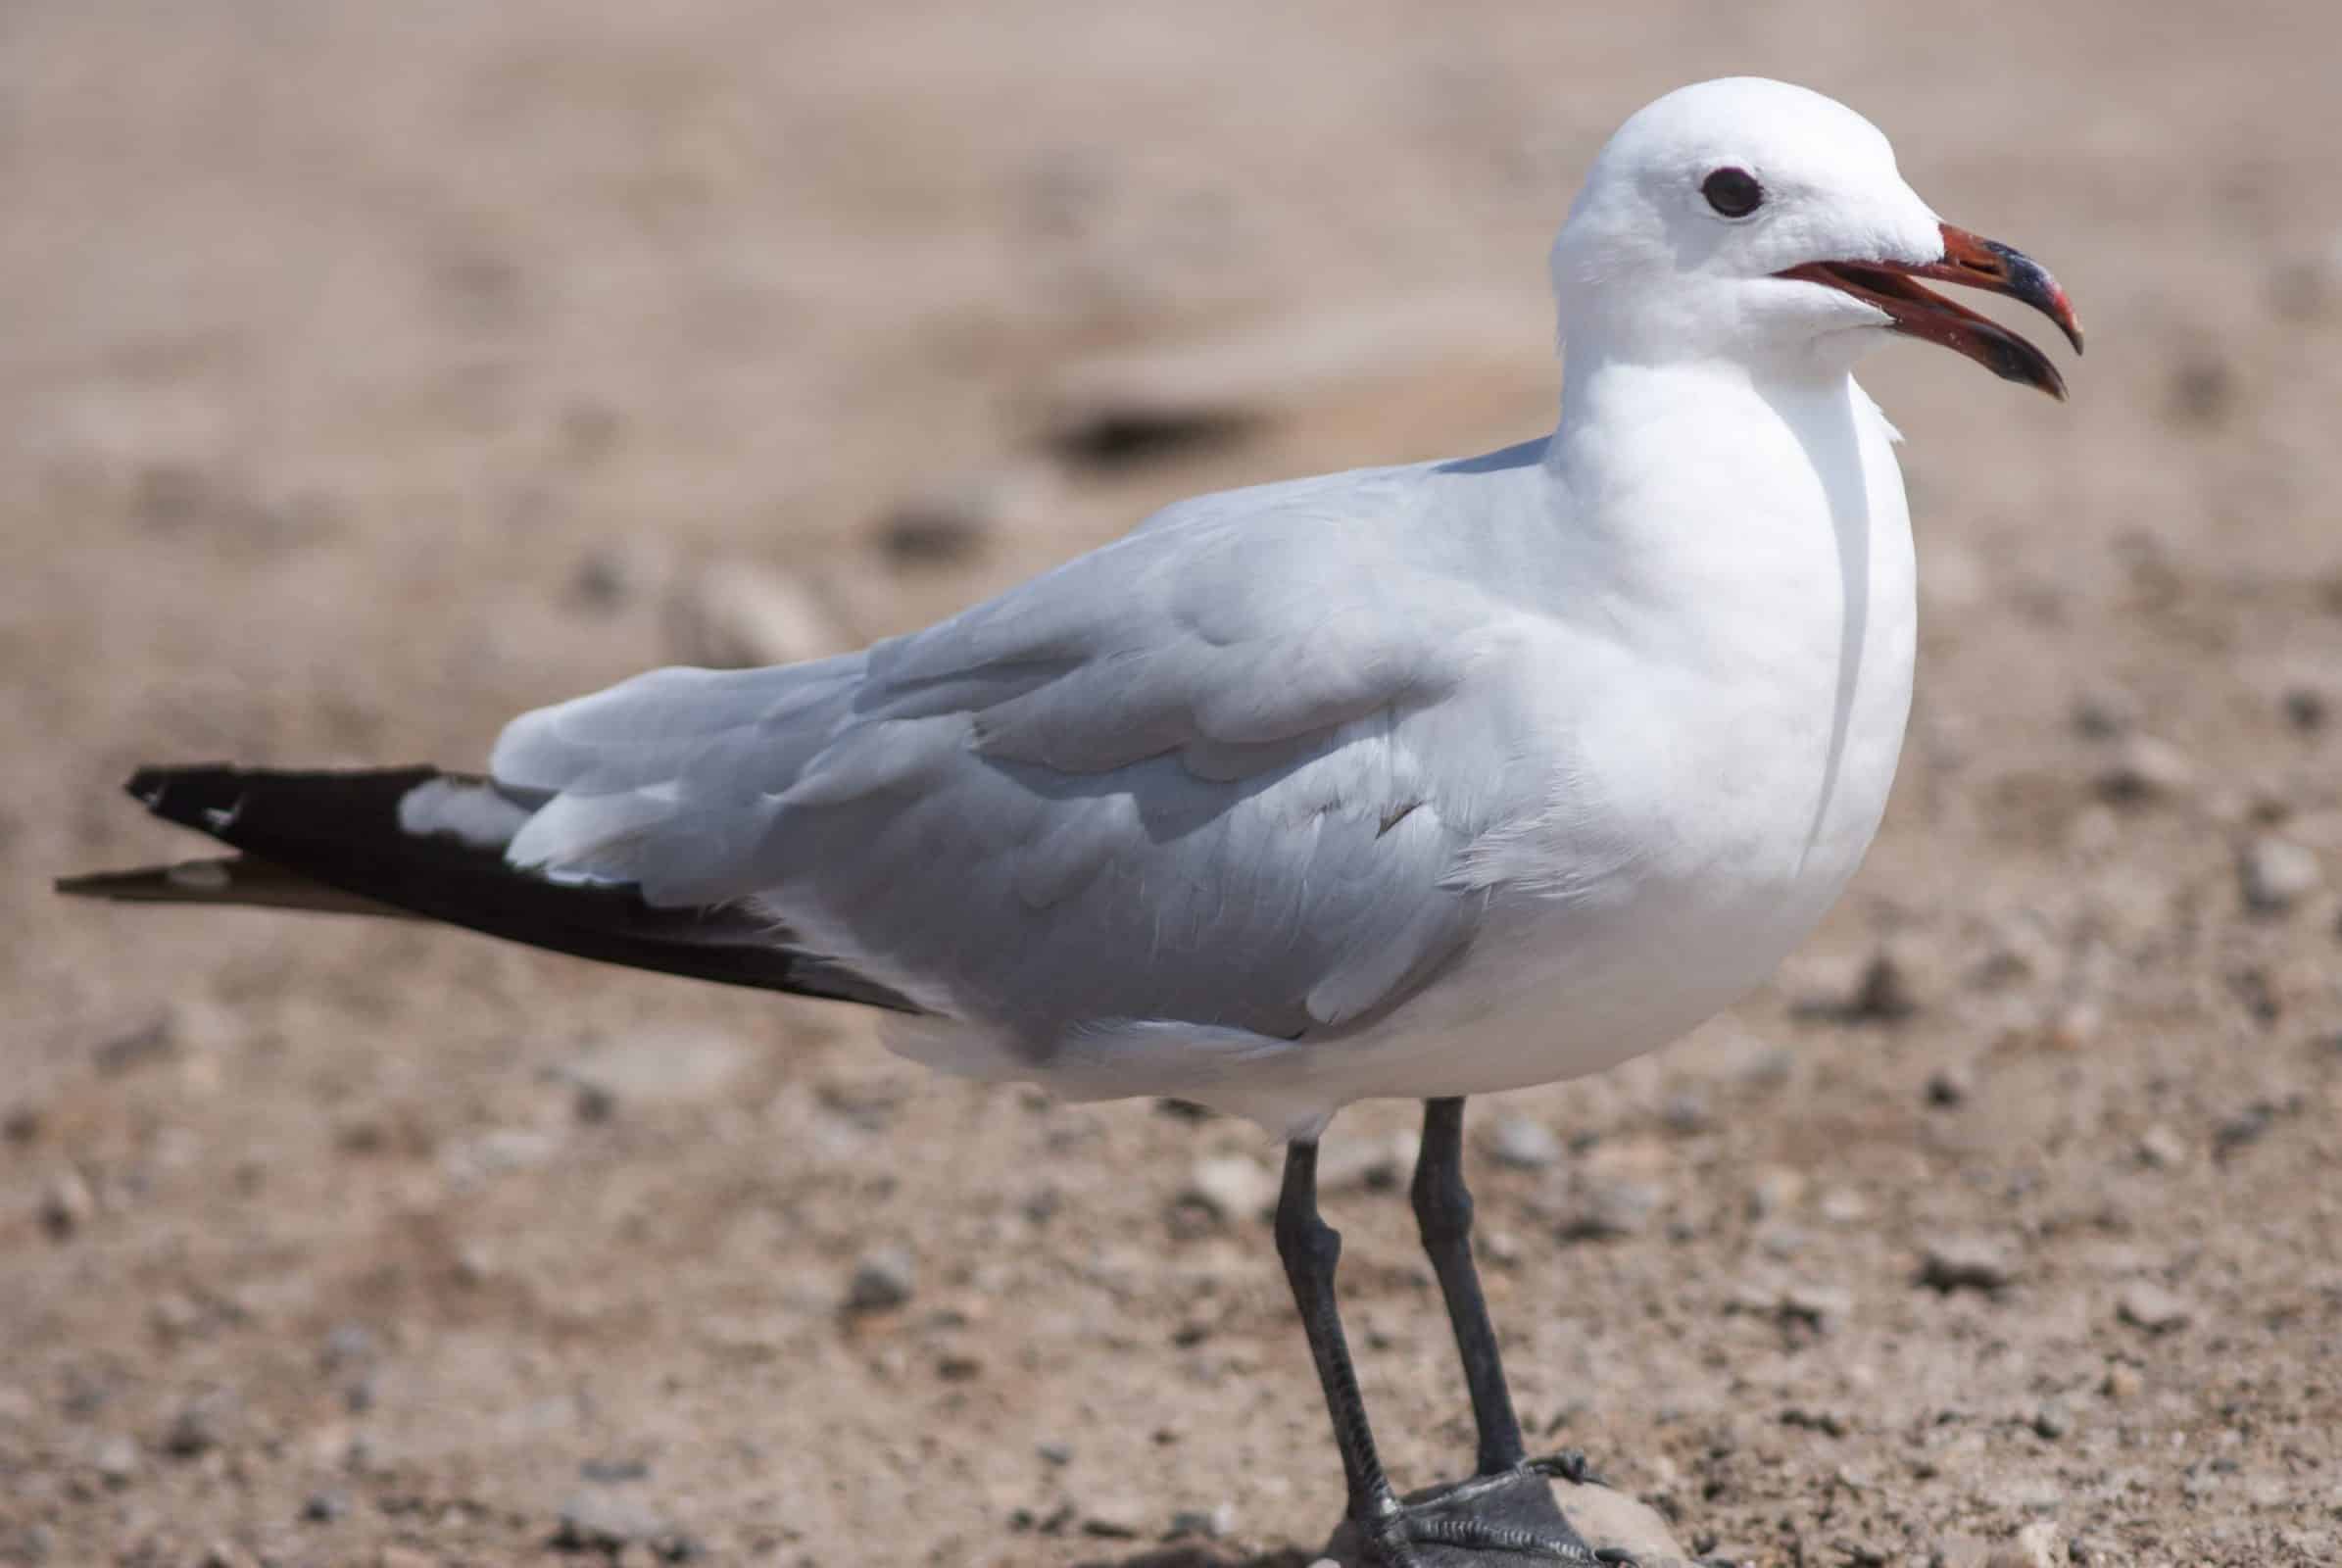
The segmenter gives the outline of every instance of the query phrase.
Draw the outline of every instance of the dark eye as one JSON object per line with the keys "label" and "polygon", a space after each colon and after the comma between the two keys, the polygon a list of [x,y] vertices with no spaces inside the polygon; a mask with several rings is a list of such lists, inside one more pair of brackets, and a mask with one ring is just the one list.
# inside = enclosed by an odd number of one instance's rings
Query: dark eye
{"label": "dark eye", "polygon": [[1701,187],[1703,195],[1717,213],[1728,218],[1742,218],[1755,211],[1762,204],[1764,192],[1756,178],[1741,169],[1729,167],[1716,170],[1707,176]]}

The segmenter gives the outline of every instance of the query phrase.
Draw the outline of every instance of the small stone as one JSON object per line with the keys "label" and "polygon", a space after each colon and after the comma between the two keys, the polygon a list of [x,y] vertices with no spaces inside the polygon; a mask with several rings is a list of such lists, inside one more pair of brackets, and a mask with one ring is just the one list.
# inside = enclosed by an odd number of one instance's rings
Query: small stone
{"label": "small stone", "polygon": [[1781,1311],[1786,1316],[1808,1322],[1818,1327],[1827,1328],[1844,1320],[1854,1308],[1853,1293],[1841,1287],[1810,1283],[1793,1283],[1782,1290],[1780,1299]]}
{"label": "small stone", "polygon": [[1398,1132],[1386,1139],[1340,1139],[1321,1154],[1318,1175],[1321,1194],[1360,1187],[1372,1191],[1395,1190],[1415,1165],[1420,1150],[1420,1136],[1411,1129]]}
{"label": "small stone", "polygon": [[1966,1289],[1994,1293],[2012,1284],[2017,1275],[2016,1267],[2000,1246],[1984,1238],[1957,1237],[1935,1240],[1925,1247],[1919,1282],[1943,1293]]}
{"label": "small stone", "polygon": [[2127,738],[2119,757],[2098,775],[2097,786],[2102,797],[2117,804],[2139,805],[2171,800],[2185,796],[2194,786],[2197,770],[2186,755],[2170,743],[2150,735],[2135,734]]}
{"label": "small stone", "polygon": [[1746,1209],[1751,1219],[1762,1220],[1779,1216],[1794,1208],[1801,1201],[1808,1185],[1806,1176],[1794,1167],[1768,1166],[1758,1173],[1746,1192]]}
{"label": "small stone", "polygon": [[94,1197],[85,1179],[76,1171],[69,1168],[54,1178],[44,1192],[39,1211],[42,1224],[52,1237],[61,1240],[71,1237],[85,1224],[95,1209]]}
{"label": "small stone", "polygon": [[2315,687],[2293,685],[2281,695],[2281,708],[2288,721],[2297,729],[2307,733],[2322,728],[2328,717],[2330,704],[2324,692]]}
{"label": "small stone", "polygon": [[1201,1157],[1195,1162],[1178,1200],[1200,1207],[1213,1218],[1224,1223],[1256,1219],[1268,1211],[1277,1196],[1277,1182],[1255,1158],[1242,1153]]}
{"label": "small stone", "polygon": [[1697,1091],[1685,1090],[1670,1095],[1662,1104],[1660,1115],[1662,1125],[1670,1133],[1686,1136],[1702,1133],[1713,1126],[1714,1118],[1707,1100]]}
{"label": "small stone", "polygon": [[2031,1429],[2044,1440],[2056,1441],[2066,1436],[2071,1430],[2071,1416],[2062,1404],[2052,1401],[2043,1404],[2035,1410],[2030,1422]]}
{"label": "small stone", "polygon": [[2254,1102],[2221,1122],[2214,1134],[2214,1150],[2217,1157],[2223,1161],[2239,1152],[2259,1142],[2276,1122],[2280,1107],[2265,1101]]}
{"label": "small stone", "polygon": [[2170,1291],[2151,1282],[2139,1281],[2124,1288],[2117,1302],[2118,1315],[2125,1322],[2153,1333],[2162,1333],[2185,1326],[2192,1318],[2192,1307],[2188,1302]]}
{"label": "small stone", "polygon": [[1492,1128],[1491,1154],[1498,1163],[1520,1169],[1540,1169],[1554,1164],[1564,1152],[1561,1140],[1546,1124],[1529,1117],[1516,1115],[1502,1118]]}
{"label": "small stone", "polygon": [[646,1503],[623,1495],[601,1492],[582,1492],[571,1495],[561,1509],[553,1544],[562,1549],[615,1551],[633,1543],[655,1543],[671,1536],[670,1526]]}
{"label": "small stone", "polygon": [[2323,878],[2318,857],[2306,847],[2273,835],[2262,835],[2249,844],[2239,860],[2239,874],[2245,906],[2256,914],[2281,914],[2318,890]]}
{"label": "small stone", "polygon": [[2036,1521],[2022,1528],[2013,1541],[1996,1548],[1986,1560],[1986,1568],[2055,1568],[2066,1559],[2056,1525],[2047,1521]]}
{"label": "small stone", "polygon": [[1824,1194],[1818,1202],[1819,1211],[1825,1220],[1835,1225],[1853,1225],[1869,1218],[1873,1211],[1872,1204],[1860,1192],[1850,1188],[1834,1188]]}
{"label": "small stone", "polygon": [[686,662],[719,668],[752,667],[803,662],[838,652],[855,643],[809,586],[799,578],[752,562],[736,560],[710,564],[683,581],[668,603],[666,618],[674,655]]}
{"label": "small stone", "polygon": [[1185,1539],[1223,1540],[1234,1534],[1238,1517],[1232,1501],[1222,1501],[1209,1510],[1182,1510],[1173,1515],[1166,1539],[1174,1542]]}
{"label": "small stone", "polygon": [[2133,1399],[2144,1392],[2145,1380],[2139,1369],[2123,1362],[2116,1362],[2110,1366],[2101,1383],[2101,1391],[2108,1398],[2119,1401]]}
{"label": "small stone", "polygon": [[161,1446],[165,1452],[178,1458],[193,1458],[221,1446],[227,1437],[236,1415],[236,1402],[233,1396],[225,1391],[212,1391],[192,1398],[175,1413],[165,1432]]}
{"label": "small stone", "polygon": [[91,1462],[99,1477],[107,1486],[118,1489],[128,1485],[136,1476],[140,1466],[140,1454],[136,1444],[128,1437],[117,1434],[103,1439],[91,1454]]}
{"label": "small stone", "polygon": [[348,1515],[351,1506],[349,1496],[342,1492],[328,1490],[312,1493],[304,1501],[300,1517],[305,1521],[315,1523],[330,1523]]}
{"label": "small stone", "polygon": [[1060,1441],[1045,1441],[1037,1446],[1038,1455],[1048,1464],[1059,1467],[1069,1464],[1074,1456],[1074,1449],[1070,1445]]}
{"label": "small stone", "polygon": [[2103,1008],[2093,1002],[2078,999],[2060,1007],[2050,1021],[2044,1039],[2049,1046],[2062,1051],[2078,1051],[2096,1039],[2102,1030],[2104,1022]]}
{"label": "small stone", "polygon": [[2072,711],[2072,721],[2076,732],[2086,738],[2099,740],[2112,739],[2128,731],[2136,723],[2140,706],[2132,694],[2119,688],[2106,688],[2083,693],[2075,699]]}
{"label": "small stone", "polygon": [[915,1266],[909,1254],[900,1248],[888,1247],[871,1250],[858,1260],[845,1295],[845,1309],[854,1315],[897,1308],[910,1300],[916,1288]]}
{"label": "small stone", "polygon": [[1646,1229],[1662,1203],[1664,1194],[1653,1184],[1632,1181],[1590,1180],[1581,1186],[1575,1205],[1560,1227],[1560,1236],[1564,1241],[1616,1239],[1634,1235]]}
{"label": "small stone", "polygon": [[1927,1078],[1925,1088],[1925,1098],[1927,1104],[1939,1108],[1951,1108],[1964,1104],[1974,1093],[1973,1076],[1965,1066],[1946,1065],[1936,1068]]}
{"label": "small stone", "polygon": [[966,477],[904,500],[880,521],[877,536],[881,550],[897,566],[927,567],[958,564],[975,557],[991,539],[1038,518],[1045,518],[1061,504],[1063,484],[1055,466],[1035,461]]}
{"label": "small stone", "polygon": [[328,1373],[364,1366],[371,1361],[377,1350],[372,1331],[362,1323],[346,1322],[336,1326],[327,1334],[319,1350],[318,1360],[320,1368]]}
{"label": "small stone", "polygon": [[1870,960],[1846,1008],[1850,1018],[1880,1022],[1896,1022],[1912,1016],[1923,1004],[1913,955],[1907,951],[1890,947],[1878,952]]}
{"label": "small stone", "polygon": [[1080,1528],[1085,1535],[1100,1539],[1117,1540],[1136,1540],[1147,1530],[1149,1512],[1137,1498],[1114,1495],[1096,1500],[1085,1507]]}
{"label": "small stone", "polygon": [[2136,1152],[2141,1163],[2160,1169],[2171,1169],[2185,1164],[2188,1154],[2187,1143],[2175,1132],[2162,1123],[2148,1128],[2140,1137]]}

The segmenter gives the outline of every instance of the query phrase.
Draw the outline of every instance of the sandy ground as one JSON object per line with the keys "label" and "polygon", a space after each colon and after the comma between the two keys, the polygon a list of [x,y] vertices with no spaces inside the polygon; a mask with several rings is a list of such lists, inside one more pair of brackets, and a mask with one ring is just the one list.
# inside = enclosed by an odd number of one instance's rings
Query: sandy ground
{"label": "sandy ground", "polygon": [[[883,1054],[853,1011],[622,973],[403,925],[61,905],[48,876],[192,851],[112,792],[138,760],[476,762],[509,713],[674,659],[820,650],[909,626],[1106,537],[1179,493],[1331,466],[1487,449],[1544,429],[1554,399],[1541,254],[1586,156],[1620,117],[1666,85],[1738,68],[1806,79],[1880,120],[1938,208],[2055,266],[2093,330],[2065,409],[1915,345],[1881,357],[1868,382],[1903,427],[1925,572],[1921,693],[1894,809],[1855,892],[1776,986],[1676,1049],[1606,1077],[1476,1105],[1474,1173],[1517,1394],[1538,1433],[1586,1447],[1703,1554],[1757,1564],[2322,1564],[2342,1561],[2342,999],[2336,979],[2342,750],[2342,170],[2331,148],[2342,22],[2275,3],[1871,7],[1397,3],[591,6],[17,0],[0,13],[0,1562],[187,1565],[652,1561],[1102,1565],[1300,1562],[1339,1513],[1339,1480],[1267,1233],[1248,1193],[1276,1153],[1246,1126],[934,1081]],[[1348,1306],[1389,1459],[1406,1482],[1454,1472],[1469,1434],[1433,1286],[1391,1180],[1411,1106],[1350,1112],[1330,1136]],[[1078,427],[1141,398],[1202,409],[1214,439],[1120,454]]]}

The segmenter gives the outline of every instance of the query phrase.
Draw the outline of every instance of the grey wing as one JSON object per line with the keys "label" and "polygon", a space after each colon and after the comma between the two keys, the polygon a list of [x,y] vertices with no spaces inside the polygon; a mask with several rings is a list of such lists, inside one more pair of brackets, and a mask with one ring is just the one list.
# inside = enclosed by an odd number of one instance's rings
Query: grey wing
{"label": "grey wing", "polygon": [[1387,560],[1353,519],[1308,510],[1143,531],[939,626],[846,659],[757,672],[662,671],[514,722],[495,752],[498,783],[544,801],[509,848],[512,859],[563,875],[635,882],[654,904],[757,903],[797,943],[902,990],[935,1011],[1000,1030],[1038,1059],[1081,1030],[1162,1019],[1283,1038],[1355,1022],[1400,998],[1471,939],[1483,897],[1452,874],[1503,793],[1499,780],[1457,775],[1440,758],[1507,756],[1505,747],[1458,745],[1474,661],[1497,612],[1469,589]]}

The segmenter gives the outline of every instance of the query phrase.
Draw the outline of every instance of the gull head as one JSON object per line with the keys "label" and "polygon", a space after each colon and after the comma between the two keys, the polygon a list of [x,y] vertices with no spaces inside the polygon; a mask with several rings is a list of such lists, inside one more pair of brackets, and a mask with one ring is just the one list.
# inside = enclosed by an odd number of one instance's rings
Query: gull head
{"label": "gull head", "polygon": [[1629,118],[1597,156],[1552,250],[1552,269],[1565,345],[1649,364],[1722,358],[1762,369],[1840,369],[1889,332],[1950,347],[2002,376],[2064,398],[2063,378],[2041,351],[2014,332],[1924,286],[1920,278],[1960,283],[2011,296],[2051,318],[2078,352],[2083,338],[2072,305],[2050,273],[2015,249],[1943,222],[1903,179],[1886,137],[1859,114],[1820,94],[1781,82],[1743,76],[1694,84],[1664,96]]}

